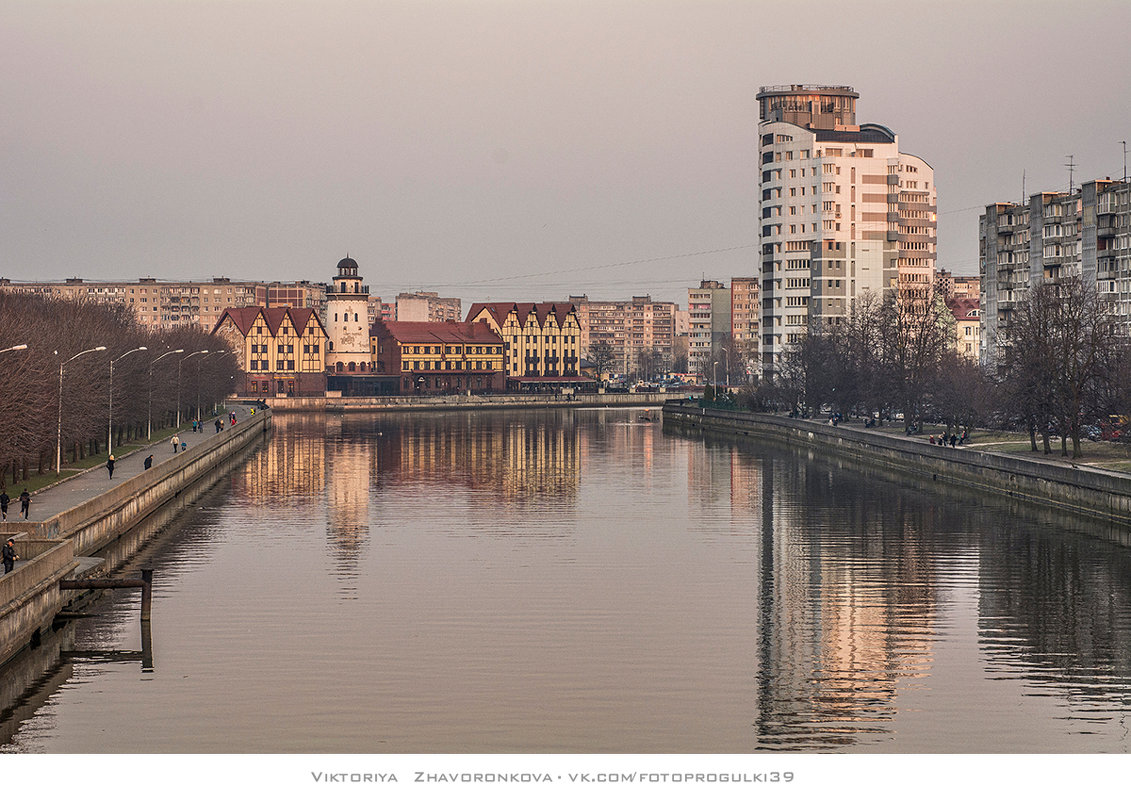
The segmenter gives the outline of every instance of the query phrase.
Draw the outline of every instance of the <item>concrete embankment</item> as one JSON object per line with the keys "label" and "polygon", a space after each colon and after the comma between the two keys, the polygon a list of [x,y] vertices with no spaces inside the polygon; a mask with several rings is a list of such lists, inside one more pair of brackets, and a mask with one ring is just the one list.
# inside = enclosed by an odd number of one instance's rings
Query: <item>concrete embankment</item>
{"label": "concrete embankment", "polygon": [[[332,413],[386,411],[407,411],[534,408],[589,408],[657,406],[672,398],[672,394],[658,393],[586,393],[572,395],[556,394],[460,395],[420,396],[340,397],[311,397],[267,398],[266,403],[276,412],[298,411],[307,412],[322,411]],[[679,397],[688,397],[685,392]]]}
{"label": "concrete embankment", "polygon": [[665,426],[689,429],[700,428],[749,436],[753,435],[791,446],[805,447],[839,456],[850,455],[862,461],[921,478],[924,482],[943,481],[1078,513],[1123,525],[1131,524],[1131,475],[1090,467],[1051,463],[1025,457],[958,448],[945,448],[894,433],[838,426],[820,422],[754,413],[700,408],[694,404],[668,403],[663,410]]}
{"label": "concrete embankment", "polygon": [[[219,434],[194,443],[189,449],[169,456],[157,464],[105,489],[103,484],[76,481],[60,483],[41,493],[77,500],[73,505],[38,521],[9,521],[0,528],[5,539],[14,535],[20,559],[16,570],[0,577],[0,663],[5,662],[47,628],[72,593],[59,590],[59,580],[70,577],[79,565],[79,557],[88,557],[119,541],[122,535],[183,496],[207,486],[226,472],[242,453],[261,440],[272,424],[269,410],[249,417]],[[110,570],[123,557],[120,553],[111,563],[103,559],[87,573],[87,577]],[[51,508],[46,499],[32,507]],[[141,462],[140,452],[127,458]]]}

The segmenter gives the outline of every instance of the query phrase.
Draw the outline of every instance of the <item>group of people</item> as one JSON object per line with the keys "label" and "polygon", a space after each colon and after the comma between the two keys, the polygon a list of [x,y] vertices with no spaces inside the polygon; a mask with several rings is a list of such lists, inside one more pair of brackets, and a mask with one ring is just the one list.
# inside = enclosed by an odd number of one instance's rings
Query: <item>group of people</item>
{"label": "group of people", "polygon": [[[27,489],[25,488],[19,496],[19,500],[21,505],[21,513],[24,519],[28,519],[30,506],[31,497]],[[7,520],[8,509],[11,500],[5,490],[0,489],[0,516],[3,520]]]}
{"label": "group of people", "polygon": [[940,433],[937,438],[933,434],[928,438],[931,445],[938,444],[943,446],[950,445],[953,449],[958,444],[964,444],[967,438],[967,432],[964,430],[960,436],[952,433],[948,436],[944,433]]}

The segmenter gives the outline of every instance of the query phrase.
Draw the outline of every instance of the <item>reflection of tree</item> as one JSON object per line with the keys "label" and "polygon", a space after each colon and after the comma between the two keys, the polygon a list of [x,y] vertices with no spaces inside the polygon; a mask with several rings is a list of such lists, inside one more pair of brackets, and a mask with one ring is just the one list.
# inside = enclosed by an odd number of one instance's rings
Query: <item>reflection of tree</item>
{"label": "reflection of tree", "polygon": [[1124,546],[1098,542],[1081,533],[1068,536],[1041,533],[1048,528],[1007,518],[996,536],[984,545],[980,568],[979,609],[983,648],[1008,665],[1013,676],[1021,665],[1028,680],[1051,684],[1090,701],[1121,705],[1127,703],[1126,688],[1119,680],[1131,675],[1131,622],[1126,611],[1131,605],[1131,555]]}

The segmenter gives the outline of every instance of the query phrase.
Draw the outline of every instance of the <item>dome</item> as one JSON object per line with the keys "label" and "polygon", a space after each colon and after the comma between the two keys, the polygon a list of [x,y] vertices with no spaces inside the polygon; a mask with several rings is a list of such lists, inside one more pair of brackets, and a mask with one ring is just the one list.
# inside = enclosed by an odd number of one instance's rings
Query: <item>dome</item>
{"label": "dome", "polygon": [[338,263],[337,267],[339,274],[347,273],[352,270],[352,274],[356,275],[359,267],[356,261],[348,256],[344,258]]}

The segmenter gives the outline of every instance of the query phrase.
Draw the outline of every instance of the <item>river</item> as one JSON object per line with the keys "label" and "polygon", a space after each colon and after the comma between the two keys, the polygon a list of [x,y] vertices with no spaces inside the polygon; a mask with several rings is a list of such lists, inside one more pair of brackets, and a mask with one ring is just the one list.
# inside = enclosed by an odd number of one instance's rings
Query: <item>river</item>
{"label": "river", "polygon": [[93,617],[70,624],[64,652],[3,716],[3,751],[29,753],[726,753],[751,751],[1125,753],[1131,745],[1131,551],[1104,539],[1102,528],[1056,514],[862,469],[857,464],[740,439],[667,433],[632,409],[365,415],[277,415],[272,438],[164,530],[130,565],[155,569],[151,667],[130,655],[142,647],[135,592],[108,594]]}

